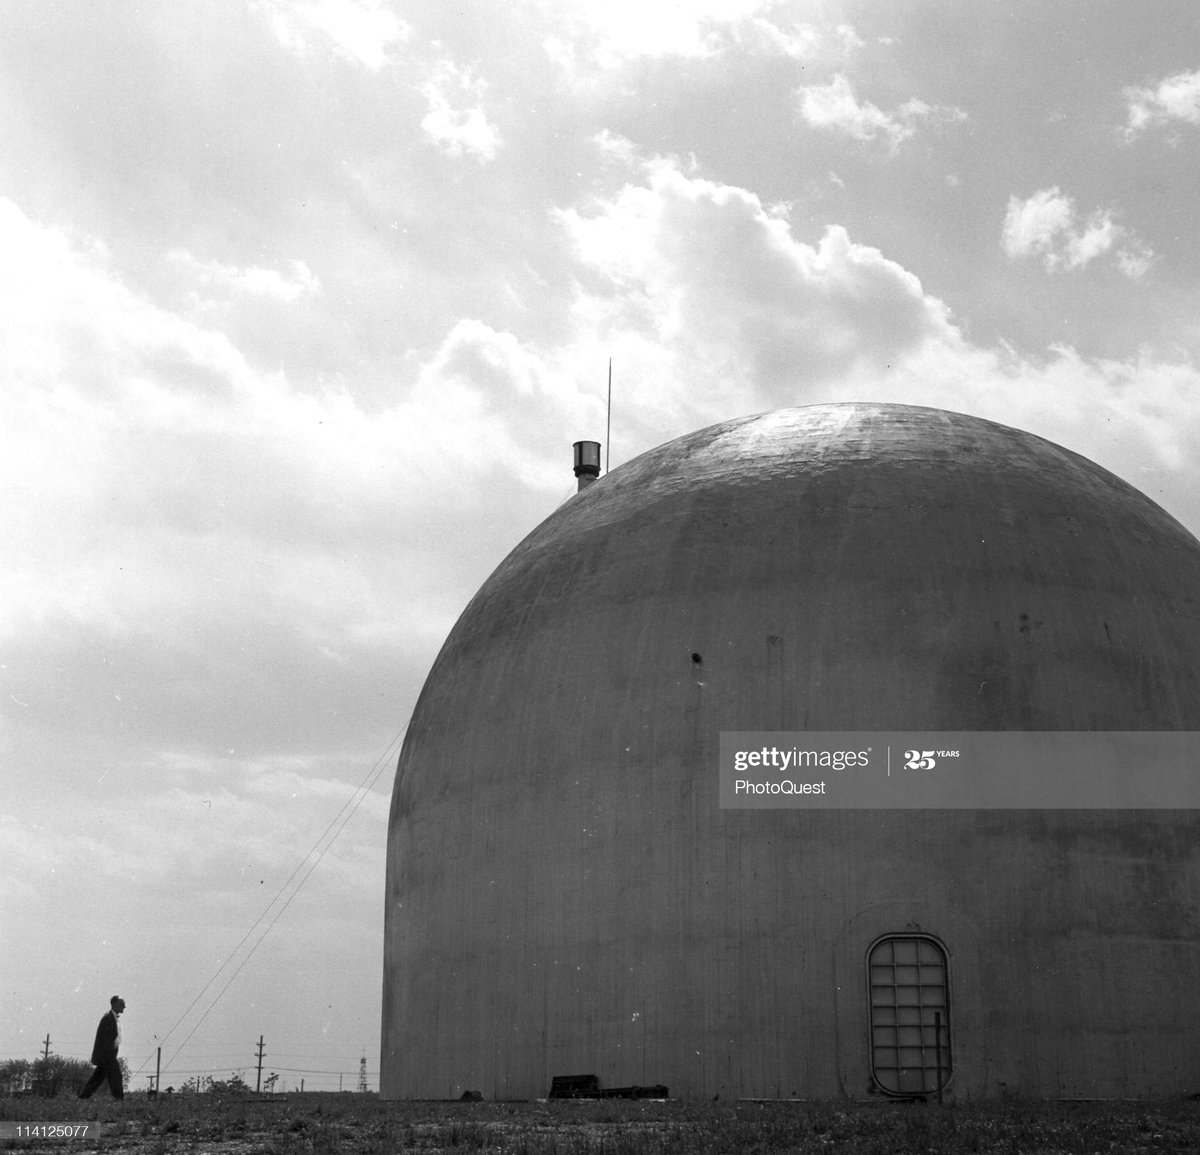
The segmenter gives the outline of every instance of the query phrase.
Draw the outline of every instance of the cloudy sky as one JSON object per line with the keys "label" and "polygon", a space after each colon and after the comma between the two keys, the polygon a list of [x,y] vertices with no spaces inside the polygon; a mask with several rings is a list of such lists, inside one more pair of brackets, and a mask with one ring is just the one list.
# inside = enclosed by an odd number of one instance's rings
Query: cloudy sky
{"label": "cloudy sky", "polygon": [[604,438],[606,367],[614,359],[611,465],[705,424],[780,406],[863,398],[937,405],[1025,427],[1093,457],[1200,531],[1200,10],[1192,0],[842,2],[838,0],[507,0],[500,4],[405,0],[5,0],[0,7],[0,917],[0,1058],[85,1054],[111,993],[127,998],[123,1050],[142,1085],[161,1043],[168,1082],[251,1067],[259,1035],[285,1085],[354,1086],[362,1053],[377,1083],[386,817],[398,739],[438,647],[471,594],[511,547],[573,492],[571,441]]}

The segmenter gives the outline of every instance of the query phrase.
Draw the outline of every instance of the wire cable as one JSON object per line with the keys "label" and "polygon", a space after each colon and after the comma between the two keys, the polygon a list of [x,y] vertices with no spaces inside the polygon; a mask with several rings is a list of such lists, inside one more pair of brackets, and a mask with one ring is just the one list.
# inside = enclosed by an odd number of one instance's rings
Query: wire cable
{"label": "wire cable", "polygon": [[[333,833],[287,899],[252,945],[245,957],[168,1060],[159,1069],[163,1074],[179,1055],[183,1048],[215,1007],[302,888],[368,794],[384,770],[398,755],[399,746],[408,727],[407,720],[396,733],[351,795],[339,810],[239,942],[219,966],[210,979],[166,1033],[158,1046],[162,1046],[216,982],[221,974],[259,927],[326,838]],[[133,1075],[137,1076],[150,1064],[152,1056],[148,1056]]]}

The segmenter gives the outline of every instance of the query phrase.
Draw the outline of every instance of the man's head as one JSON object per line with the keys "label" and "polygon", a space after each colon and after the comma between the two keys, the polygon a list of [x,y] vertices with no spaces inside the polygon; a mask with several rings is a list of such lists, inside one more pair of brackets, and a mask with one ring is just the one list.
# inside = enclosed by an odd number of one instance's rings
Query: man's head
{"label": "man's head", "polygon": [[126,1004],[123,999],[114,995],[110,1000],[111,1007],[114,1013],[119,1015],[124,1012]]}

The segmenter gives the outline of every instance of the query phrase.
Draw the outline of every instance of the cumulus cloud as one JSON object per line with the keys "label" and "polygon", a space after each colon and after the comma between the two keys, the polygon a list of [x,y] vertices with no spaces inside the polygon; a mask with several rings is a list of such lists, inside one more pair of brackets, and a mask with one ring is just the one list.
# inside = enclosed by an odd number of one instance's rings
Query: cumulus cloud
{"label": "cumulus cloud", "polygon": [[[21,497],[22,517],[6,527],[6,564],[0,576],[0,631],[7,654],[0,714],[136,749],[166,741],[293,750],[371,732],[372,711],[404,698],[423,667],[406,656],[418,642],[434,650],[461,607],[461,582],[479,581],[512,543],[500,515],[502,503],[531,525],[548,511],[569,479],[568,447],[595,406],[576,393],[573,377],[549,369],[539,351],[479,322],[462,322],[429,354],[411,393],[369,412],[343,391],[300,391],[281,374],[255,370],[225,334],[150,302],[121,282],[97,247],[32,221],[10,202],[0,201],[0,375],[0,486]],[[224,294],[246,271],[192,258]],[[250,277],[271,292],[289,292],[309,279],[294,267],[286,277]],[[431,526],[448,522],[456,534],[431,533]]]}
{"label": "cumulus cloud", "polygon": [[199,260],[186,250],[175,249],[168,252],[166,259],[203,287],[206,292],[221,295],[235,295],[246,294],[292,303],[304,296],[318,293],[320,289],[319,281],[304,260],[291,260],[284,271],[256,266],[234,266],[211,260]]}
{"label": "cumulus cloud", "polygon": [[1062,196],[1057,188],[1039,191],[1024,201],[1014,196],[1010,198],[1004,227],[1003,242],[1007,254],[1011,257],[1027,256],[1047,250],[1059,234],[1070,229],[1075,210],[1070,199]]}
{"label": "cumulus cloud", "polygon": [[640,166],[640,157],[635,145],[626,137],[613,133],[607,129],[603,129],[592,137],[592,141],[601,156],[626,168],[634,169]]}
{"label": "cumulus cloud", "polygon": [[1125,89],[1127,108],[1126,139],[1132,139],[1150,127],[1180,123],[1200,126],[1200,70],[1193,72],[1181,72],[1168,77],[1151,87],[1130,87]]}
{"label": "cumulus cloud", "polygon": [[[264,879],[276,885],[295,864],[296,840],[320,829],[363,769],[337,751],[382,745],[395,730],[395,703],[413,695],[397,657],[422,639],[419,626],[400,644],[393,633],[422,589],[375,568],[372,541],[405,536],[405,505],[395,499],[398,457],[408,455],[403,421],[376,423],[343,397],[299,394],[282,375],[257,373],[226,334],[152,302],[122,278],[108,249],[90,237],[35,221],[10,200],[0,202],[0,486],[20,504],[2,523],[6,563],[0,571],[0,745],[25,822],[22,841],[0,838],[0,877],[20,877],[41,903],[70,914],[70,941],[29,940],[8,962],[32,972],[48,949],[71,968],[71,981],[55,997],[81,1016],[107,974],[127,973],[131,957],[205,958],[230,922],[240,935],[261,904]],[[303,262],[233,266],[178,251],[169,264],[212,298],[293,301],[318,292],[317,279]],[[327,857],[351,896],[377,888],[379,869],[336,851]],[[317,914],[293,933],[315,949],[356,899],[335,901],[316,884],[334,917]],[[138,892],[134,912],[96,919],[90,897],[108,887]],[[246,751],[321,752],[259,774]],[[440,632],[458,607],[422,598]],[[183,892],[194,892],[199,920],[177,918]],[[380,831],[381,798],[363,805]],[[163,990],[157,1005],[172,1007],[179,993]],[[154,981],[138,976],[139,1002]]]}
{"label": "cumulus cloud", "polygon": [[1155,255],[1149,247],[1133,239],[1117,251],[1116,257],[1120,270],[1133,281],[1143,277],[1155,261]]}
{"label": "cumulus cloud", "polygon": [[[813,245],[796,239],[785,219],[768,211],[751,191],[685,174],[676,164],[658,160],[646,167],[643,181],[560,217],[581,266],[575,310],[578,350],[615,356],[614,440],[621,458],[677,434],[727,417],[779,406],[838,400],[904,401],[970,412],[1036,432],[1091,456],[1177,511],[1191,508],[1195,445],[1200,444],[1200,372],[1190,362],[1166,363],[1147,350],[1132,361],[1089,359],[1064,344],[1041,356],[971,344],[936,297],[931,296],[912,273],[835,224]],[[1014,218],[1010,234],[1014,252],[1044,255],[1048,245],[1060,262],[1084,265],[1102,253],[1131,261],[1145,260],[1104,217],[1080,221],[1058,190],[1049,190]],[[622,400],[623,382],[635,383],[636,406]]]}
{"label": "cumulus cloud", "polygon": [[428,104],[428,112],[420,124],[428,139],[449,156],[456,159],[468,155],[482,162],[493,161],[502,143],[500,133],[489,120],[482,106],[486,91],[486,84],[466,70],[459,69],[451,60],[440,61],[433,75],[422,88]]}
{"label": "cumulus cloud", "polygon": [[1056,345],[1040,355],[1026,355],[1006,346],[988,348],[964,343],[919,349],[876,387],[873,398],[902,399],[971,413],[1039,434],[1087,456],[1131,482],[1180,517],[1191,511],[1190,523],[1195,524],[1194,477],[1199,464],[1196,448],[1200,443],[1200,369],[1188,360],[1166,361],[1147,348],[1131,359],[1086,357],[1070,345]]}
{"label": "cumulus cloud", "polygon": [[[458,439],[473,420],[477,428],[486,427],[488,453],[476,461],[476,468],[490,470],[499,461],[506,462],[513,475],[528,486],[549,491],[560,489],[564,478],[564,448],[579,438],[578,429],[599,424],[600,412],[597,399],[584,396],[575,386],[576,373],[564,369],[558,359],[521,342],[514,334],[497,330],[477,319],[465,319],[457,323],[422,368],[412,399],[426,413],[439,415]],[[474,452],[476,446],[459,444],[458,453]]]}
{"label": "cumulus cloud", "polygon": [[808,61],[818,57],[831,62],[840,61],[864,44],[851,26],[794,20],[775,0],[697,0],[683,5],[674,0],[536,0],[550,27],[543,40],[543,51],[574,81],[638,60],[667,57],[711,59],[733,52],[766,58],[777,57]]}
{"label": "cumulus cloud", "polygon": [[596,203],[588,213],[573,210],[560,217],[579,257],[591,272],[575,306],[580,323],[598,332],[609,332],[623,369],[650,383],[661,405],[672,397],[693,425],[729,413],[793,402],[816,385],[876,372],[921,343],[948,336],[954,331],[943,304],[924,293],[917,278],[872,248],[854,242],[841,226],[831,226],[815,246],[796,240],[785,220],[773,215],[747,190],[685,175],[672,163],[652,164],[644,184],[627,186],[613,199]]}
{"label": "cumulus cloud", "polygon": [[265,12],[276,35],[284,46],[297,53],[308,54],[314,50],[314,32],[321,34],[328,40],[339,55],[372,70],[378,70],[389,61],[393,46],[407,40],[412,29],[380,0],[304,0],[298,3],[287,0],[258,0],[258,7]]}
{"label": "cumulus cloud", "polygon": [[1117,224],[1108,210],[1097,210],[1082,220],[1079,216],[1073,199],[1063,194],[1057,186],[1038,191],[1024,200],[1014,195],[1009,200],[1002,235],[1002,245],[1007,256],[1012,259],[1040,256],[1047,271],[1071,270],[1084,267],[1101,255],[1113,252],[1119,267],[1126,276],[1136,279],[1146,272],[1153,260],[1153,252],[1123,227]]}
{"label": "cumulus cloud", "polygon": [[712,55],[717,49],[716,37],[720,28],[747,20],[759,26],[760,34],[774,39],[782,47],[792,47],[796,39],[764,18],[755,20],[755,13],[767,6],[764,0],[699,0],[685,5],[671,0],[543,0],[539,2],[559,30],[547,37],[545,48],[553,59],[573,70],[583,59],[607,68],[638,57],[673,55],[698,57]]}
{"label": "cumulus cloud", "polygon": [[963,120],[966,114],[956,109],[936,108],[916,99],[909,100],[891,112],[886,112],[869,102],[860,102],[846,76],[839,73],[828,84],[804,86],[796,91],[800,116],[812,127],[840,132],[860,141],[869,142],[883,138],[893,150],[915,134],[920,122]]}
{"label": "cumulus cloud", "polygon": [[707,26],[708,34],[707,44],[713,54],[733,49],[749,54],[764,57],[784,57],[796,61],[811,61],[818,58],[831,62],[840,61],[863,45],[851,25],[840,25],[833,29],[815,24],[781,20],[778,10],[767,4],[760,9],[742,14],[728,12],[723,20],[710,19]]}

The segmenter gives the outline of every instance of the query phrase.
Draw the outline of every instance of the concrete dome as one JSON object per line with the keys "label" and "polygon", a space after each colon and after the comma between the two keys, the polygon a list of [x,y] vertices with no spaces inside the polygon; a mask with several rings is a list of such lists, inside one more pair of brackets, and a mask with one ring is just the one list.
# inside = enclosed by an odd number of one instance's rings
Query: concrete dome
{"label": "concrete dome", "polygon": [[472,600],[444,645],[418,702],[399,763],[389,835],[381,1089],[389,1096],[545,1095],[553,1075],[593,1072],[608,1084],[664,1083],[680,1095],[850,1095],[904,1090],[879,1076],[875,1011],[862,1005],[877,942],[941,952],[955,1094],[1143,1094],[1190,1088],[1200,1063],[1200,1013],[1191,1008],[1200,978],[1200,826],[1193,812],[720,811],[717,801],[717,746],[721,730],[1200,730],[1200,543],[1154,502],[1085,458],[1027,433],[960,414],[899,405],[841,404],[786,410],[719,424],[641,455],[565,503],[510,554]]}

